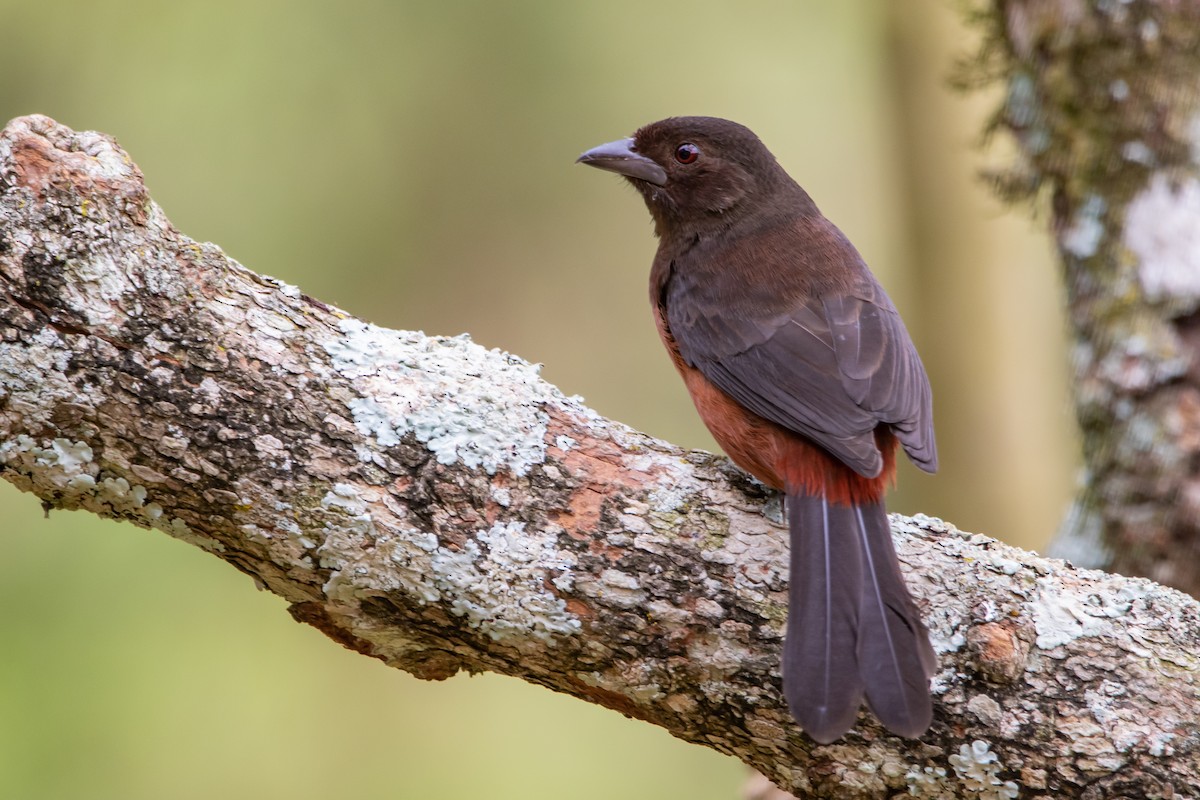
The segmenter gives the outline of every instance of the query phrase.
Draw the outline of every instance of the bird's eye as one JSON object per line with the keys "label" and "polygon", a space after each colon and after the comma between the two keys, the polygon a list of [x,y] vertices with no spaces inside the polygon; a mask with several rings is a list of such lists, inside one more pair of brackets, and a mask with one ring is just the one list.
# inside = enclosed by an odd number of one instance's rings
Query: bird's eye
{"label": "bird's eye", "polygon": [[689,143],[683,143],[676,148],[674,155],[675,159],[682,164],[690,164],[696,161],[700,154],[699,148],[693,144]]}

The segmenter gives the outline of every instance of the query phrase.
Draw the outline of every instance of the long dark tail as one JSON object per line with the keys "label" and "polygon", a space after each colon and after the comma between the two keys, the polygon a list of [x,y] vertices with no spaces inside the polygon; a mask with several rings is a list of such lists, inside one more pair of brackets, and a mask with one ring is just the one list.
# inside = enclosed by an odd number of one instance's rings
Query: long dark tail
{"label": "long dark tail", "polygon": [[811,737],[821,743],[832,742],[852,728],[864,695],[870,708],[888,730],[902,736],[917,738],[930,726],[932,711],[928,684],[936,663],[927,631],[908,592],[898,566],[885,509],[881,501],[851,505],[829,502],[822,496],[789,493],[787,500],[791,545],[789,612],[783,664],[785,694],[792,714]]}

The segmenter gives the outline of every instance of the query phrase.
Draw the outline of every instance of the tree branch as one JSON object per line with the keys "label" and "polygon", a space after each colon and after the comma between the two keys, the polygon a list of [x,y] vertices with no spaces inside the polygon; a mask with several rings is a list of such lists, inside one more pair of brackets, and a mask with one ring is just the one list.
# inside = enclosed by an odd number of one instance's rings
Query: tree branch
{"label": "tree branch", "polygon": [[1198,748],[1200,610],[1192,599],[1145,581],[1077,571],[925,517],[893,519],[900,555],[941,652],[935,726],[921,743],[889,737],[865,714],[857,731],[835,745],[815,747],[793,724],[779,694],[778,665],[785,610],[785,541],[778,499],[713,454],[679,449],[602,418],[537,378],[535,366],[469,342],[380,329],[242,267],[211,244],[198,244],[177,232],[149,197],[137,167],[111,139],[34,116],[12,121],[0,135],[0,464],[4,478],[52,508],[75,508],[166,532],[212,552],[290,603],[292,615],[347,647],[429,680],[484,669],[513,675],[662,726],[675,736],[735,755],[795,792],[844,797],[885,797],[910,787],[920,797],[1006,797],[1005,780],[1021,783],[1027,796],[1114,796],[1112,786],[1139,796],[1200,786]]}

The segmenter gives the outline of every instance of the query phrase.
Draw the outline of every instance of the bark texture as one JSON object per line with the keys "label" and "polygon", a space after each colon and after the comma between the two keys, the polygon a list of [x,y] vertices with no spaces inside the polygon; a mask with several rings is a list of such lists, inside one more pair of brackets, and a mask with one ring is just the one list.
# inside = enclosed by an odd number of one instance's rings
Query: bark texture
{"label": "bark texture", "polygon": [[1020,162],[996,175],[1000,189],[1010,198],[1050,194],[1051,220],[1064,272],[1073,338],[1076,408],[1082,431],[1087,472],[1075,510],[1056,546],[1056,553],[1128,574],[1143,575],[1198,595],[1200,584],[1200,4],[1170,0],[1101,1],[1065,0],[1006,0],[978,14],[987,40],[974,74],[984,82],[1002,81],[1007,95],[995,123],[1015,134]]}
{"label": "bark texture", "polygon": [[940,652],[934,727],[920,743],[887,736],[867,714],[843,742],[817,747],[793,725],[780,696],[778,666],[786,599],[786,538],[778,501],[716,455],[681,450],[603,418],[541,381],[529,363],[468,341],[380,329],[240,266],[211,244],[196,243],[175,230],[150,198],[134,163],[108,136],[71,130],[36,115],[12,121],[0,135],[0,474],[51,508],[78,508],[168,533],[206,549],[290,602],[292,615],[347,647],[429,680],[482,669],[513,675],[662,726],[676,736],[735,755],[795,793],[824,797],[983,797],[1133,797],[1200,796],[1200,608],[1192,599],[1147,581],[1074,570],[927,517],[893,518],[899,553]]}

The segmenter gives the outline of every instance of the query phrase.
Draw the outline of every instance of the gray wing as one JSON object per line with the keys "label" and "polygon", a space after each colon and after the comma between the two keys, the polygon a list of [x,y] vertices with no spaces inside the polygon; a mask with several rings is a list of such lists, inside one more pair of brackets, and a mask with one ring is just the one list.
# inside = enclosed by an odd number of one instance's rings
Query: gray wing
{"label": "gray wing", "polygon": [[882,459],[873,434],[879,423],[889,424],[911,459],[926,472],[936,471],[937,459],[932,423],[931,392],[925,371],[896,309],[864,267],[851,291],[826,292],[763,316],[732,312],[709,300],[713,293],[688,291],[688,281],[671,281],[667,288],[667,319],[683,358],[719,388],[758,415],[816,441],[857,472],[871,478],[882,470]]}

